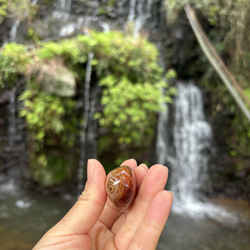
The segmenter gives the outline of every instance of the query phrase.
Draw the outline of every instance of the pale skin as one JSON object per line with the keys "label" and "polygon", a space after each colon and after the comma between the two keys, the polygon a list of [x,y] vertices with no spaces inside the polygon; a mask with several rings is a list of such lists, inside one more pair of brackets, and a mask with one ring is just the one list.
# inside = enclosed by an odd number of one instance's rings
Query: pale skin
{"label": "pale skin", "polygon": [[145,164],[140,164],[139,167],[134,159],[127,160],[120,165],[130,166],[133,170],[136,178],[138,194],[131,208],[123,214],[118,211],[107,197],[105,189],[105,182],[106,176],[105,171],[101,163],[96,160],[92,159],[88,161],[88,169],[87,173],[88,179],[84,190],[76,203],[62,219],[43,236],[32,250],[51,249],[55,250],[60,249],[78,249],[95,250],[105,249],[110,250],[117,249],[121,250],[134,249],[152,250],[156,248],[160,236],[168,217],[172,204],[173,194],[164,189],[168,176],[168,169],[164,166],[159,164],[155,165],[148,169]]}

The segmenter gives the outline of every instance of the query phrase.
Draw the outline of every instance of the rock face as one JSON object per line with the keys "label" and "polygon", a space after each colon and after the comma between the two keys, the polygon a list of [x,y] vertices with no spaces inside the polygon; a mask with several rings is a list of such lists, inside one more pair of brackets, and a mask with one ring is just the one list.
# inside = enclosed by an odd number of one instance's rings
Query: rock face
{"label": "rock face", "polygon": [[161,65],[166,68],[173,67],[178,70],[178,75],[187,77],[183,71],[191,71],[187,68],[188,62],[194,61],[197,51],[188,48],[195,46],[195,38],[187,21],[184,13],[177,14],[175,20],[168,20],[166,12],[167,8],[164,0],[123,0],[119,1],[113,0],[67,0],[37,1],[33,0],[31,8],[35,10],[34,15],[29,19],[8,19],[0,25],[0,30],[3,35],[0,39],[0,42],[13,42],[33,44],[40,40],[57,40],[74,36],[78,34],[86,33],[87,29],[91,29],[106,32],[113,30],[122,30],[131,34],[148,36],[149,40],[156,44],[160,51],[160,57]]}
{"label": "rock face", "polygon": [[78,34],[83,32],[83,28],[86,27],[101,31],[105,31],[117,29],[122,30],[124,29],[126,22],[133,22],[135,28],[134,32],[137,33],[142,29],[147,31],[156,29],[162,26],[165,22],[166,17],[164,5],[164,0],[147,0],[143,1],[137,0],[123,0],[119,1],[113,0],[55,0],[53,1],[32,1],[32,8],[36,14],[30,18],[32,18],[32,22],[21,19],[17,23],[17,19],[11,20],[12,24],[8,37],[6,39],[18,41],[25,41],[27,37],[27,29],[33,29],[37,36],[42,40],[53,39],[57,39]]}

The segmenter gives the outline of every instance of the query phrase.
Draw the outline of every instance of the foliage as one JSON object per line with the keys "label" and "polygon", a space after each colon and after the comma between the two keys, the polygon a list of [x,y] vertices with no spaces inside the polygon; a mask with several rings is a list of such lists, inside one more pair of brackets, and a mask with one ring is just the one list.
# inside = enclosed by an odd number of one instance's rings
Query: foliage
{"label": "foliage", "polygon": [[78,47],[78,45],[75,39],[67,39],[69,40],[64,40],[58,43],[59,42],[42,42],[41,44],[42,46],[40,50],[39,49],[37,55],[42,59],[46,59],[58,57],[62,57],[65,61],[70,60],[72,64],[75,64],[80,61],[85,61],[80,55],[80,51]]}
{"label": "foliage", "polygon": [[2,88],[8,83],[9,87],[10,86],[16,83],[17,78],[18,74],[19,74],[23,73],[27,65],[30,61],[31,59],[28,53],[27,54],[27,49],[24,45],[12,43],[8,43],[1,49],[0,54],[0,66],[1,70],[0,75],[0,88]]}
{"label": "foliage", "polygon": [[29,28],[27,32],[26,38],[28,38],[26,39],[35,42],[33,43],[38,43],[40,39],[39,35],[36,33],[34,29],[30,28]]}
{"label": "foliage", "polygon": [[46,186],[51,186],[56,184],[60,184],[64,182],[69,179],[72,175],[72,166],[76,166],[67,152],[48,151],[48,150],[41,155],[37,156],[34,158],[31,157],[31,163],[34,174],[35,179],[40,183],[41,183]]}
{"label": "foliage", "polygon": [[30,83],[27,88],[19,98],[23,103],[23,108],[19,115],[25,118],[29,134],[30,151],[30,162],[31,168],[36,179],[38,181],[44,185],[52,185],[60,183],[69,177],[72,168],[68,158],[69,152],[65,153],[65,155],[55,154],[55,147],[57,151],[68,149],[74,145],[77,132],[76,126],[77,120],[72,116],[72,112],[75,107],[75,101],[47,94],[38,89],[36,83]]}
{"label": "foliage", "polygon": [[7,14],[7,6],[8,8],[7,4],[7,0],[0,0],[0,24],[2,23]]}
{"label": "foliage", "polygon": [[234,168],[238,163],[244,168],[248,168],[250,164],[243,164],[244,160],[249,157],[250,137],[250,128],[249,123],[236,105],[234,99],[228,93],[228,91],[225,86],[220,83],[219,79],[211,75],[205,77],[201,82],[202,86],[206,89],[207,94],[210,95],[210,101],[211,119],[213,122],[216,134],[215,136],[217,141],[216,143],[225,150],[231,158],[230,161]]}
{"label": "foliage", "polygon": [[248,121],[245,120],[243,116],[242,118],[243,115],[238,113],[237,115],[238,115],[234,120],[233,118],[232,127],[234,131],[229,141],[229,143],[231,147],[236,153],[237,156],[243,157],[249,155],[250,137],[250,127]]}
{"label": "foliage", "polygon": [[[126,36],[122,33],[118,32],[111,32],[107,34],[97,33],[93,33],[93,38],[96,40],[97,44],[95,47],[96,51],[95,55],[97,59],[100,63],[98,63],[98,73],[109,73],[110,71],[118,76],[126,74],[129,79],[133,82],[141,82],[148,81],[153,83],[159,80],[162,76],[162,72],[157,60],[158,54],[156,47],[145,39],[141,37],[137,38]],[[102,72],[105,70],[107,72]]]}
{"label": "foliage", "polygon": [[23,103],[24,107],[20,114],[21,117],[25,117],[27,124],[28,128],[32,133],[34,137],[33,139],[36,143],[35,144],[35,151],[38,152],[42,150],[46,144],[53,144],[53,141],[50,141],[50,136],[59,135],[57,136],[61,138],[62,142],[68,144],[72,146],[74,138],[65,137],[65,130],[69,129],[64,123],[63,118],[66,114],[66,112],[70,113],[70,111],[75,107],[75,103],[72,99],[64,100],[57,96],[47,94],[40,91],[33,90],[28,88],[19,98]]}
{"label": "foliage", "polygon": [[160,86],[163,85],[163,82],[159,82],[153,85],[148,82],[140,83],[133,83],[125,76],[118,80],[114,75],[110,75],[100,81],[100,85],[104,87],[101,103],[104,107],[103,113],[95,115],[97,119],[100,115],[99,121],[101,126],[111,129],[121,144],[126,144],[128,145],[132,143],[136,145],[140,145],[152,136],[153,131],[156,120],[156,115],[159,110],[159,103],[162,99],[159,91],[155,91],[155,89],[159,90]]}
{"label": "foliage", "polygon": [[[99,119],[100,125],[108,129],[119,142],[121,144],[131,145],[133,142],[137,145],[143,144],[146,140],[151,141],[156,119],[157,112],[160,108],[159,104],[162,100],[159,90],[162,86],[167,87],[167,84],[162,81],[162,71],[157,60],[158,52],[155,46],[150,43],[145,39],[140,37],[136,38],[127,36],[120,32],[99,33],[91,31],[89,36],[84,35],[80,35],[72,39],[68,39],[58,42],[41,43],[42,47],[38,50],[38,56],[43,59],[57,57],[61,57],[68,66],[73,69],[78,77],[82,77],[82,66],[79,71],[79,65],[86,63],[90,51],[94,53],[94,58],[92,62],[92,72],[97,75],[100,85],[103,89],[101,104],[103,105],[103,111],[96,114],[95,118]],[[166,100],[171,101],[170,95],[167,95]]]}
{"label": "foliage", "polygon": [[[129,148],[149,148],[153,139],[157,118],[157,114],[160,109],[162,101],[171,102],[171,95],[175,94],[175,89],[168,87],[167,81],[163,79],[163,72],[158,63],[158,49],[141,36],[136,38],[127,36],[120,32],[101,33],[89,31],[89,35],[80,35],[74,38],[53,42],[40,42],[39,47],[30,52],[22,45],[7,45],[14,47],[10,50],[15,54],[7,59],[9,64],[13,66],[13,75],[22,72],[29,75],[30,81],[20,98],[23,102],[23,109],[20,114],[26,120],[31,140],[34,145],[34,151],[38,165],[36,173],[49,182],[49,178],[40,167],[46,167],[50,161],[45,152],[46,147],[69,143],[72,145],[80,120],[73,117],[74,101],[56,96],[44,93],[40,87],[37,76],[32,76],[32,71],[27,70],[27,61],[32,57],[33,61],[39,61],[38,65],[56,59],[71,70],[74,74],[78,83],[78,89],[83,89],[88,53],[93,52],[94,56],[92,63],[92,85],[97,80],[102,91],[100,112],[94,115],[99,122],[100,126],[104,128],[109,139],[100,140],[106,148],[116,144],[123,154],[118,157],[126,157]],[[161,96],[160,88],[166,88],[166,97]],[[169,71],[166,77],[173,77],[173,72]],[[65,120],[65,116],[69,116],[69,120]]]}

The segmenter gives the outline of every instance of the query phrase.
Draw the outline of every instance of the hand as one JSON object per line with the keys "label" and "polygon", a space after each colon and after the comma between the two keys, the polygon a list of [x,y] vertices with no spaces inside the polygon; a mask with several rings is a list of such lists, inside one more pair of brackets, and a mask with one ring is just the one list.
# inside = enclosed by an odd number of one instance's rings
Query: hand
{"label": "hand", "polygon": [[168,176],[168,169],[161,165],[154,165],[149,170],[145,164],[137,165],[136,161],[132,159],[126,161],[120,164],[130,166],[133,170],[136,178],[138,194],[133,205],[129,210],[122,214],[118,211],[107,197],[105,189],[105,179],[106,177],[105,170],[99,161],[93,159],[88,161],[88,170],[87,174],[88,180],[85,186],[85,189],[75,204],[61,221],[60,221],[46,233],[33,249],[35,250],[42,249],[106,249],[108,250],[117,249],[121,250],[126,249],[155,249],[169,214],[173,197],[172,193],[164,189]]}

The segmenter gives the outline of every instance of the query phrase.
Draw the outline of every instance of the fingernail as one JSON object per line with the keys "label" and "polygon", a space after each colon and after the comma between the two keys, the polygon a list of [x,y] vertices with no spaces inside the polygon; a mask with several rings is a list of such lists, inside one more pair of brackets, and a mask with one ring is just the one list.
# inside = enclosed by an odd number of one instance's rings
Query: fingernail
{"label": "fingernail", "polygon": [[141,167],[142,167],[146,169],[147,171],[148,169],[148,168],[146,164],[143,163],[138,166]]}
{"label": "fingernail", "polygon": [[174,193],[172,191],[168,190],[168,192],[172,194],[173,198],[174,197]]}
{"label": "fingernail", "polygon": [[87,165],[87,180],[89,181],[93,178],[94,174],[94,166],[95,166],[93,161],[90,159],[89,158]]}
{"label": "fingernail", "polygon": [[167,170],[169,173],[169,168],[166,166],[164,166]]}

